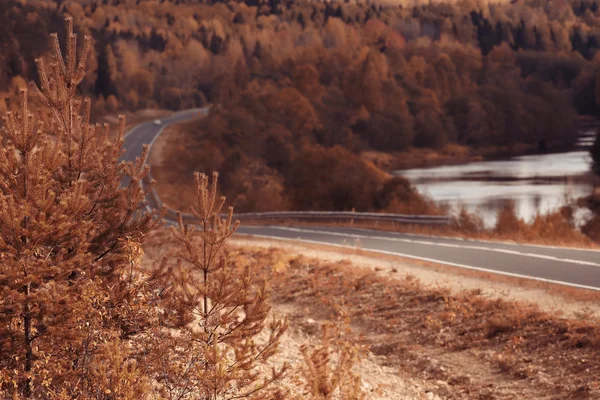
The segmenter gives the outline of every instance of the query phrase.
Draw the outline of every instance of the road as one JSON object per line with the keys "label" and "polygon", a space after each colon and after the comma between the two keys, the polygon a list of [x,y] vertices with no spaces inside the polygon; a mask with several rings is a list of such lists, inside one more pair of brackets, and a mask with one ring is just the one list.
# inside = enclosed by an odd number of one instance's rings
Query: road
{"label": "road", "polygon": [[[124,144],[125,153],[121,156],[120,161],[133,161],[142,154],[144,144],[152,145],[153,143],[167,126],[174,123],[184,122],[190,120],[199,116],[208,114],[208,108],[197,108],[176,113],[166,118],[160,119],[161,124],[157,125],[152,121],[140,124],[136,126],[126,133]],[[129,181],[127,177],[120,183],[125,187]]]}
{"label": "road", "polygon": [[[477,241],[434,237],[352,228],[257,226],[241,226],[237,233],[267,238],[299,241],[345,247],[358,247],[362,249],[391,255],[395,255],[469,269],[560,284],[570,286],[595,290],[600,290],[600,251]],[[208,109],[196,109],[178,113],[162,120],[161,126],[150,122],[136,126],[126,136],[122,160],[132,161],[142,153],[143,144],[147,143],[151,145],[166,126],[176,122],[182,122],[207,113]]]}

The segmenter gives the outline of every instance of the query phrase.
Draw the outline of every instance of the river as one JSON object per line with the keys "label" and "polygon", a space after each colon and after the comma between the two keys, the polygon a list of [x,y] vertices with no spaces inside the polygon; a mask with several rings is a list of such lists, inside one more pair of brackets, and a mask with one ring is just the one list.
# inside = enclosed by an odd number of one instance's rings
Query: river
{"label": "river", "polygon": [[526,221],[531,221],[537,213],[545,213],[555,210],[565,204],[570,200],[590,194],[592,189],[589,177],[591,157],[587,151],[574,151],[565,153],[535,155],[515,157],[510,160],[474,162],[462,165],[403,170],[394,172],[409,179],[421,192],[440,204],[447,206],[452,210],[456,210],[463,206],[468,210],[481,216],[487,227],[493,226],[498,212],[508,200],[514,201],[518,215]]}

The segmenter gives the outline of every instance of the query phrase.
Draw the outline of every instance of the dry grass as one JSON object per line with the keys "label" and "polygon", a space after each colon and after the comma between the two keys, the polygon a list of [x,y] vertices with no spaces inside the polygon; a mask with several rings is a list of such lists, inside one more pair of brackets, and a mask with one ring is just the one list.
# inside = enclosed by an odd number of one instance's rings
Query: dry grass
{"label": "dry grass", "polygon": [[460,164],[479,160],[480,156],[476,154],[468,147],[456,144],[450,144],[439,150],[427,148],[415,148],[391,155],[386,153],[374,152],[367,152],[363,153],[363,157],[372,160],[376,165],[380,165],[389,170],[430,167],[442,165]]}
{"label": "dry grass", "polygon": [[[351,257],[361,256],[404,265],[417,266],[449,276],[455,276],[459,279],[470,278],[475,280],[479,285],[486,286],[495,283],[503,285],[499,290],[503,292],[505,287],[515,288],[522,291],[539,291],[554,297],[559,302],[575,302],[572,308],[585,308],[591,303],[600,302],[600,292],[596,291],[529,279],[496,274],[495,273],[466,269],[427,261],[380,253],[359,248],[350,248],[332,247],[325,244],[301,243],[303,248],[319,251],[331,251]],[[268,239],[275,247],[288,245],[291,241]],[[236,237],[252,242],[259,242],[264,239],[237,234]],[[392,270],[393,274],[398,270]]]}
{"label": "dry grass", "polygon": [[[352,318],[354,331],[361,333],[354,339],[365,345],[387,365],[393,365],[411,374],[424,375],[428,380],[447,382],[447,386],[441,385],[437,394],[450,398],[462,398],[466,392],[469,398],[482,398],[493,393],[496,398],[567,398],[581,392],[591,397],[600,395],[595,378],[600,371],[600,328],[597,321],[563,319],[526,304],[486,299],[476,291],[456,295],[444,288],[425,287],[418,281],[409,277],[402,280],[377,277],[369,270],[360,269],[347,263],[329,264],[300,257],[291,257],[282,251],[249,249],[234,252],[230,255],[239,262],[261,264],[273,288],[273,302],[282,304],[293,303],[305,312],[301,315],[292,316],[292,320],[310,315],[320,319],[335,319],[341,309]],[[432,362],[431,354],[445,355],[436,362]],[[490,377],[477,370],[491,371]],[[277,273],[272,269],[272,265],[278,266]]]}
{"label": "dry grass", "polygon": [[[230,259],[237,263],[256,267],[269,282],[275,309],[284,309],[290,312],[290,324],[310,336],[318,333],[313,321],[336,321],[341,311],[351,319],[353,333],[348,333],[347,339],[367,347],[382,367],[395,368],[405,377],[418,377],[425,380],[425,387],[442,398],[455,399],[537,399],[598,398],[600,394],[597,377],[600,372],[600,324],[582,312],[581,318],[562,318],[556,314],[545,312],[531,304],[486,298],[479,290],[456,293],[444,287],[431,287],[410,276],[374,274],[372,268],[361,268],[348,262],[325,262],[296,255],[284,250],[247,248],[228,249]],[[170,244],[159,238],[149,244],[169,249]]]}
{"label": "dry grass", "polygon": [[[244,225],[274,225],[304,227],[345,227],[378,230],[390,232],[409,233],[409,234],[466,239],[538,245],[545,246],[557,246],[569,248],[594,249],[599,249],[600,245],[580,233],[574,233],[572,237],[553,237],[535,236],[534,231],[529,230],[526,234],[505,234],[501,235],[497,234],[492,230],[474,233],[462,231],[452,227],[443,227],[403,224],[388,224],[356,221],[352,223],[344,221],[310,222],[311,221],[271,220],[269,221],[244,221]],[[544,228],[551,232],[550,228]]]}

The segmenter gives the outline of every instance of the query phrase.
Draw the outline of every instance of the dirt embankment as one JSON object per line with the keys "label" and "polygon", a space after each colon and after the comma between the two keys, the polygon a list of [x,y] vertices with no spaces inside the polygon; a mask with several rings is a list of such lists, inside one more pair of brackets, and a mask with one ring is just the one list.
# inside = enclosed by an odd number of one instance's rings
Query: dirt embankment
{"label": "dirt embankment", "polygon": [[[600,315],[596,295],[589,294],[588,301],[577,301],[587,296],[522,285],[518,282],[486,280],[484,276],[454,275],[455,271],[442,267],[412,263],[398,258],[382,258],[363,253],[333,251],[324,247],[235,238],[228,249],[230,261],[255,267],[270,284],[274,312],[288,314],[291,327],[279,359],[299,362],[299,345],[314,341],[320,323],[337,319],[341,311],[352,320],[352,331],[347,338],[367,347],[369,352],[359,371],[364,382],[363,387],[379,399],[581,399],[600,398],[600,326],[595,316]],[[153,238],[148,247],[148,256],[176,252],[167,233],[163,232]]]}

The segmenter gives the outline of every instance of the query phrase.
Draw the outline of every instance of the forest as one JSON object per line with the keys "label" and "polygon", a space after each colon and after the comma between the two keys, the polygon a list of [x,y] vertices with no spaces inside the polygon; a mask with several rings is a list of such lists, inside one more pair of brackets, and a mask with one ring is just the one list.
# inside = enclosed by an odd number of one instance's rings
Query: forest
{"label": "forest", "polygon": [[[119,52],[95,53],[93,35],[80,35],[70,14],[59,16],[64,4],[15,2],[5,15],[22,15],[30,31],[22,30],[16,17],[5,22],[32,43],[11,42],[17,51],[5,66],[20,74],[11,77],[0,128],[0,393],[1,399],[106,400],[234,400],[335,400],[453,398],[491,398],[497,393],[504,398],[590,398],[599,391],[594,372],[600,370],[600,328],[588,307],[599,295],[566,287],[561,290],[519,280],[516,291],[546,291],[552,302],[586,301],[576,313],[566,315],[514,299],[491,297],[480,288],[455,290],[441,285],[440,275],[430,275],[428,282],[404,269],[404,259],[380,269],[387,258],[370,259],[368,267],[329,257],[324,263],[310,255],[315,247],[273,249],[236,241],[239,222],[221,194],[235,186],[232,179],[239,175],[239,185],[261,188],[261,182],[273,183],[271,174],[280,173],[291,186],[305,191],[279,200],[268,190],[253,199],[259,207],[268,195],[278,201],[294,201],[298,207],[349,207],[359,200],[376,208],[408,202],[417,195],[404,179],[393,178],[361,157],[370,144],[358,141],[355,148],[326,139],[334,133],[325,93],[329,90],[310,64],[292,69],[294,87],[280,87],[247,74],[246,88],[214,104],[210,117],[182,127],[197,138],[189,144],[191,155],[203,149],[202,140],[213,145],[192,167],[204,168],[207,161],[222,169],[229,188],[219,188],[219,174],[194,173],[196,199],[189,209],[195,221],[188,225],[181,214],[164,230],[167,207],[149,208],[146,201],[155,183],[140,185],[149,175],[147,146],[135,160],[121,161],[127,120],[120,113],[117,127],[96,122],[98,117],[122,106],[119,92],[125,83],[105,72],[103,62],[124,74]],[[163,90],[148,70],[138,66],[134,75],[147,71],[149,79],[128,94],[152,88],[139,107],[162,107],[155,91]],[[379,110],[369,103],[353,123],[369,124]],[[368,52],[363,63],[385,69],[385,55]],[[390,86],[355,86],[366,94],[384,95]],[[32,62],[22,56],[38,45],[42,54]],[[65,24],[45,41],[43,32],[63,20]],[[455,275],[455,282],[475,278],[476,270]],[[364,257],[358,242],[347,254]],[[99,93],[108,78],[112,94]],[[403,112],[408,120],[413,115],[409,104]],[[542,229],[557,228],[560,224],[545,224]],[[336,90],[359,81],[350,79]],[[501,45],[501,55],[513,51]]]}
{"label": "forest", "polygon": [[155,108],[174,110],[212,105],[209,117],[187,127],[186,148],[190,149],[168,165],[184,183],[190,180],[193,170],[221,172],[222,190],[240,211],[290,209],[385,210],[395,212],[434,212],[402,178],[391,179],[378,163],[381,153],[396,154],[396,161],[418,148],[443,152],[458,148],[467,153],[506,154],[570,149],[577,138],[577,116],[597,114],[600,101],[600,56],[595,56],[600,43],[598,1],[581,0],[493,2],[471,0],[414,4],[290,1],[235,1],[97,0],[81,1],[7,0],[0,3],[0,35],[11,39],[2,41],[0,91],[12,94],[35,74],[34,58],[47,49],[42,32],[63,30],[60,14],[72,14],[76,30],[92,36],[92,47],[80,91],[95,98],[92,117],[128,110]]}

